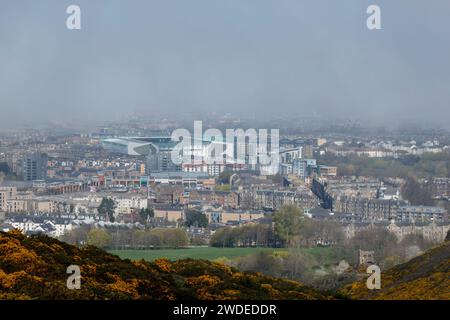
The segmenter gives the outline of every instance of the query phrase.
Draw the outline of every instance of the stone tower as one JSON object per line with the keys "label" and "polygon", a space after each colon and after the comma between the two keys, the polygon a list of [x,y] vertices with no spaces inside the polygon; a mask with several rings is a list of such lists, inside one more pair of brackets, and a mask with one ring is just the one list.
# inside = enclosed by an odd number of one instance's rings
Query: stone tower
{"label": "stone tower", "polygon": [[359,250],[359,265],[371,265],[375,263],[374,255],[374,251],[367,251]]}

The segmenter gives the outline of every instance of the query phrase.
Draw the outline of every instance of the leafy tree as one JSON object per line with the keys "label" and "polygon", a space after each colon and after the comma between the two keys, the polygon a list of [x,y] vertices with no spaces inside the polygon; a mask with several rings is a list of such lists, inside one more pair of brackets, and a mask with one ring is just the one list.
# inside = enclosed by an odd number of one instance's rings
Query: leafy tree
{"label": "leafy tree", "polygon": [[229,184],[230,182],[230,178],[232,174],[232,172],[228,170],[225,170],[219,174],[218,180],[219,184]]}
{"label": "leafy tree", "polygon": [[310,273],[309,270],[312,270],[312,267],[317,264],[314,257],[310,254],[307,253],[302,249],[295,248],[297,249],[290,249],[287,255],[283,256],[283,264],[284,270],[282,276],[288,278],[292,280],[300,279],[305,282],[305,275]]}
{"label": "leafy tree", "polygon": [[312,244],[323,243],[339,243],[345,239],[342,226],[339,222],[327,220],[314,220],[309,218],[305,218],[305,222],[302,228],[300,236],[303,240],[306,240],[308,245]]}
{"label": "leafy tree", "polygon": [[433,205],[434,203],[430,192],[419,183],[416,177],[412,175],[408,175],[404,184],[401,189],[402,195],[407,200],[413,205]]}
{"label": "leafy tree", "polygon": [[98,210],[99,216],[106,220],[108,217],[109,221],[114,222],[115,219],[114,214],[116,206],[114,202],[111,198],[108,198],[104,197],[100,205],[97,210]]}
{"label": "leafy tree", "polygon": [[210,245],[214,247],[233,247],[237,244],[236,237],[236,232],[230,227],[226,227],[224,228],[218,229],[212,236],[210,241]]}
{"label": "leafy tree", "polygon": [[249,193],[244,193],[240,195],[240,205],[242,209],[253,209],[258,206],[257,205],[257,204],[254,197]]}
{"label": "leafy tree", "polygon": [[61,236],[61,240],[70,244],[77,245],[77,246],[82,245],[87,242],[86,241],[88,232],[88,227],[82,226],[75,228],[67,232],[63,235]]}
{"label": "leafy tree", "polygon": [[184,247],[189,244],[189,239],[187,234],[184,230],[177,228],[156,228],[148,231],[147,233],[150,239],[150,245],[156,247],[166,247],[173,248]]}
{"label": "leafy tree", "polygon": [[111,245],[111,237],[105,230],[101,229],[92,229],[88,232],[87,237],[87,244],[95,246],[99,248],[105,248]]}
{"label": "leafy tree", "polygon": [[305,218],[301,209],[295,206],[291,205],[287,205],[276,211],[274,215],[273,220],[275,224],[275,232],[278,237],[286,243],[290,244],[295,236],[299,235],[301,229],[303,225],[304,227]]}
{"label": "leafy tree", "polygon": [[274,238],[271,226],[266,224],[253,224],[251,225],[247,225],[231,228],[233,227],[227,227],[218,229],[211,238],[210,245],[214,247],[234,247],[238,246],[245,247],[255,246],[262,247],[267,247],[274,244]]}
{"label": "leafy tree", "polygon": [[135,248],[145,248],[146,246],[146,230],[142,230],[138,229],[139,230],[134,230],[132,234],[132,247]]}
{"label": "leafy tree", "polygon": [[154,210],[151,208],[143,208],[139,211],[139,215],[140,217],[142,222],[146,223],[149,219],[154,217]]}
{"label": "leafy tree", "polygon": [[190,244],[193,246],[207,246],[208,244],[207,238],[206,240],[205,238],[198,236],[194,236],[190,238]]}
{"label": "leafy tree", "polygon": [[206,215],[201,212],[197,210],[187,210],[186,213],[186,218],[185,225],[189,227],[193,226],[196,227],[207,227],[208,223],[208,219]]}
{"label": "leafy tree", "polygon": [[173,229],[165,229],[165,235],[164,233],[166,243],[168,247],[178,248],[181,247],[187,246],[189,243],[189,238],[187,234],[184,230],[177,228]]}
{"label": "leafy tree", "polygon": [[3,176],[8,175],[6,174],[10,173],[10,170],[9,165],[5,162],[0,162],[0,177],[3,173]]}
{"label": "leafy tree", "polygon": [[282,259],[279,257],[269,252],[260,251],[241,258],[236,259],[236,265],[239,270],[248,271],[253,271],[260,272],[266,275],[275,276],[280,276],[282,268]]}

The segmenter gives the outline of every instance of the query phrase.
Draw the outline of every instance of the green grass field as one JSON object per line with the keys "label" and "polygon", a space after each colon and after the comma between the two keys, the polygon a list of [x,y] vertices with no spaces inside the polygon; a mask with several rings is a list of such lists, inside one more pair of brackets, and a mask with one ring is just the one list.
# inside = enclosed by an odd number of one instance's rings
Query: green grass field
{"label": "green grass field", "polygon": [[197,259],[213,260],[224,257],[231,259],[237,257],[243,256],[262,251],[284,251],[283,249],[265,248],[225,248],[203,247],[192,247],[194,248],[172,249],[161,249],[139,250],[112,250],[111,253],[119,256],[120,258],[125,259],[137,260],[144,259],[148,261],[152,261],[158,258],[164,257],[170,260],[174,260],[190,258]]}

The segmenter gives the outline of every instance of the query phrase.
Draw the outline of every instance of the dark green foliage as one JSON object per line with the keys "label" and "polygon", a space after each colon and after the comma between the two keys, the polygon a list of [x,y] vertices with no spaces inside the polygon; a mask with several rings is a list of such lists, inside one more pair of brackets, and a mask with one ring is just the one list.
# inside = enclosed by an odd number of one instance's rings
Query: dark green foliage
{"label": "dark green foliage", "polygon": [[208,219],[206,215],[199,211],[195,210],[187,210],[186,213],[186,218],[185,225],[189,227],[193,226],[196,227],[207,227],[208,223]]}
{"label": "dark green foliage", "polygon": [[222,172],[221,172],[218,178],[219,185],[220,184],[229,184],[230,182],[230,178],[233,173],[232,171],[226,170]]}
{"label": "dark green foliage", "polygon": [[113,200],[109,198],[103,198],[101,203],[97,210],[100,216],[105,219],[108,218],[110,222],[114,222],[115,218],[114,217],[114,213],[116,206]]}
{"label": "dark green foliage", "polygon": [[284,241],[289,245],[296,235],[299,235],[301,229],[304,225],[306,220],[302,210],[295,206],[291,205],[285,205],[274,214],[273,220],[275,224],[275,232],[278,237]]}
{"label": "dark green foliage", "polygon": [[246,225],[234,228],[230,227],[221,228],[215,232],[210,241],[210,245],[214,247],[236,247],[238,246],[247,247],[255,246],[266,247],[274,245],[274,234],[270,225],[260,224],[256,224],[254,225]]}
{"label": "dark green foliage", "polygon": [[154,217],[154,210],[151,208],[142,208],[139,212],[139,214],[140,218],[143,223],[146,223],[149,219]]}

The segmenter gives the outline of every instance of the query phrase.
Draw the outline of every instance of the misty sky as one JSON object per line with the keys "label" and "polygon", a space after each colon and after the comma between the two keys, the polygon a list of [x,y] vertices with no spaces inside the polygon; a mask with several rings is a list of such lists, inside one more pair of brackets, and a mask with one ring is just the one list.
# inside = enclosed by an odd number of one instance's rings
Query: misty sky
{"label": "misty sky", "polygon": [[[7,126],[57,122],[70,123],[101,120],[117,120],[130,115],[142,114],[148,116],[163,109],[177,113],[213,111],[220,113],[244,113],[257,117],[292,113],[296,115],[325,114],[362,118],[378,123],[415,120],[445,125],[450,117],[450,1],[446,0],[339,0],[71,0],[1,0],[0,5],[0,126]],[[82,31],[66,30],[66,7],[76,3],[82,8]],[[369,4],[381,5],[383,30],[369,31],[366,26],[366,9]]]}

